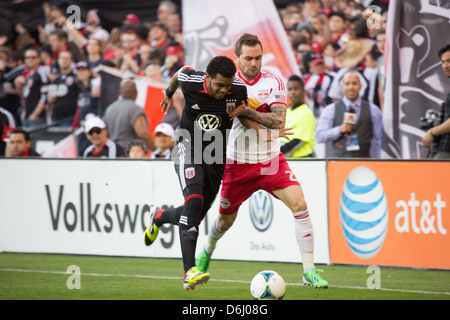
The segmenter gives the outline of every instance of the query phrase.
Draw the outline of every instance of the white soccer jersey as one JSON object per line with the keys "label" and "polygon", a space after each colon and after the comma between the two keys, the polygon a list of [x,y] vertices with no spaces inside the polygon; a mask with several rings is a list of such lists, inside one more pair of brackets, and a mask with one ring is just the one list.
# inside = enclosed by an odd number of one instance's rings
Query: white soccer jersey
{"label": "white soccer jersey", "polygon": [[[227,157],[240,163],[257,163],[266,162],[278,156],[280,152],[280,143],[278,137],[267,142],[259,138],[253,130],[249,130],[236,118],[233,123],[229,138],[227,149]],[[249,103],[249,107],[259,112],[270,112],[270,105],[277,103],[286,104],[286,88],[283,80],[279,77],[265,72],[261,72],[258,78],[251,84],[245,81],[238,71],[237,76],[246,84]]]}

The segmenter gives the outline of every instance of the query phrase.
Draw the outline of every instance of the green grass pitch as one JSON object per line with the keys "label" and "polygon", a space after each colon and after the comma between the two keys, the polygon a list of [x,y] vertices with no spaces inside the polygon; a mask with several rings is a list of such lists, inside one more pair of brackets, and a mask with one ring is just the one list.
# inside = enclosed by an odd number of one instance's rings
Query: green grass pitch
{"label": "green grass pitch", "polygon": [[[284,279],[287,285],[284,300],[450,300],[450,272],[441,270],[425,270],[379,267],[380,288],[369,289],[366,285],[371,274],[365,266],[319,265],[315,267],[324,270],[323,276],[330,284],[329,289],[316,289],[301,285],[301,264],[288,263],[221,261],[212,260],[210,267],[211,278],[209,282],[198,287],[193,291],[185,292],[182,287],[182,263],[180,259],[168,259],[113,257],[17,253],[0,253],[0,300],[192,300],[252,300],[249,289],[251,280],[257,272],[268,269],[277,271]],[[80,274],[78,278],[74,278],[75,274],[67,272],[70,265],[79,268]]]}

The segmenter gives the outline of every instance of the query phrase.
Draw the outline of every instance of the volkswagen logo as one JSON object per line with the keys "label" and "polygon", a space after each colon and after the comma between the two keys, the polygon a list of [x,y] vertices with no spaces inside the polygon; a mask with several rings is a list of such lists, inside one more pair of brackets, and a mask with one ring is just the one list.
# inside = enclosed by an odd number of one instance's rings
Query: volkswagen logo
{"label": "volkswagen logo", "polygon": [[259,190],[250,197],[249,204],[250,217],[253,225],[258,231],[263,232],[267,230],[270,226],[272,222],[273,218],[273,209],[272,200],[270,194],[265,191]]}
{"label": "volkswagen logo", "polygon": [[215,130],[219,128],[221,124],[221,118],[216,115],[210,114],[202,114],[197,117],[196,122],[197,120],[197,125],[204,131],[210,132]]}

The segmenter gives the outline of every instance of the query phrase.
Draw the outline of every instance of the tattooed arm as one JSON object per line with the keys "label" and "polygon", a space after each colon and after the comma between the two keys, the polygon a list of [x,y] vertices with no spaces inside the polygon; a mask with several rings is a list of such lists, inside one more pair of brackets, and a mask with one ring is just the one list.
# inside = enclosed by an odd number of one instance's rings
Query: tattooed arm
{"label": "tattooed arm", "polygon": [[271,112],[265,113],[260,112],[247,108],[242,115],[257,122],[267,128],[272,129],[280,129],[284,128],[285,124],[286,114],[286,104],[274,104],[270,106]]}
{"label": "tattooed arm", "polygon": [[[270,128],[266,125],[264,129],[258,122],[248,117],[244,115],[249,109],[243,100],[233,111],[229,113],[231,119],[238,117],[241,123],[248,129],[255,130],[256,135],[263,139],[263,140],[268,141],[281,137],[283,137],[290,140],[289,135],[293,135],[292,128],[284,128],[285,108],[284,109],[283,120],[283,124],[281,128]],[[269,113],[263,113],[266,114],[271,114]],[[284,106],[283,104],[279,106]]]}

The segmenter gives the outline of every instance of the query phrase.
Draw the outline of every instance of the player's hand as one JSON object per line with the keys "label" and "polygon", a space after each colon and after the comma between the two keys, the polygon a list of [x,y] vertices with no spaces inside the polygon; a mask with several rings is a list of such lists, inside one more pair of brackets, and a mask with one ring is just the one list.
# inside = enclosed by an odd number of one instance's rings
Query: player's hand
{"label": "player's hand", "polygon": [[269,141],[280,138],[285,138],[290,141],[290,140],[289,136],[294,134],[294,132],[290,131],[293,129],[291,128],[283,128],[278,130],[274,129],[263,129],[259,131],[259,137],[265,141]]}
{"label": "player's hand", "polygon": [[162,90],[163,94],[164,92],[164,97],[160,104],[160,106],[163,106],[162,111],[164,114],[168,114],[173,105],[173,98],[169,98],[165,93],[165,90]]}
{"label": "player's hand", "polygon": [[278,137],[281,138],[285,138],[290,141],[289,135],[293,135],[295,133],[292,131],[290,131],[294,128],[283,128],[278,130]]}
{"label": "player's hand", "polygon": [[231,120],[235,120],[233,119],[240,116],[243,116],[247,110],[248,109],[247,106],[244,101],[240,101],[242,102],[231,112],[229,114]]}

